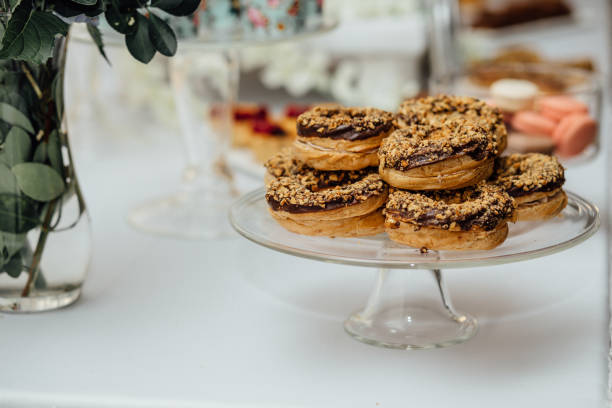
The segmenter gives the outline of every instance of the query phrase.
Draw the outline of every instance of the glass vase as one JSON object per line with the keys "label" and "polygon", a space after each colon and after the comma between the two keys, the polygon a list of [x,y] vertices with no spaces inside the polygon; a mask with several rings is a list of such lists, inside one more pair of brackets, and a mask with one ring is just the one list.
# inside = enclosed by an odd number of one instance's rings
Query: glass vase
{"label": "glass vase", "polygon": [[41,64],[0,58],[0,284],[0,312],[35,312],[55,309],[69,305],[79,298],[90,260],[91,248],[90,222],[74,168],[64,113],[64,70],[66,58],[66,38],[58,38],[51,57]]}

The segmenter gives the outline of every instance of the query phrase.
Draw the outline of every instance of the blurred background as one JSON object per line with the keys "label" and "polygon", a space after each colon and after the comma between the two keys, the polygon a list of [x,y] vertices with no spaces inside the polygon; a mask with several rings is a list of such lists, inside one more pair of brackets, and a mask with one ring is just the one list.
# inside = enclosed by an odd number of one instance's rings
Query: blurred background
{"label": "blurred background", "polygon": [[[106,34],[108,64],[78,25],[71,32],[66,79],[68,124],[75,162],[91,215],[94,234],[94,258],[81,303],[44,327],[49,333],[66,332],[69,338],[56,346],[67,354],[40,351],[37,358],[48,364],[50,374],[24,383],[32,389],[65,394],[65,406],[85,406],[72,394],[77,388],[92,406],[197,406],[204,401],[234,401],[237,405],[287,406],[297,398],[311,406],[324,406],[340,396],[355,406],[405,406],[407,398],[424,406],[473,406],[476,400],[500,407],[529,406],[600,407],[606,399],[609,344],[606,228],[580,247],[546,258],[517,264],[453,271],[447,275],[456,306],[478,315],[482,330],[471,342],[448,349],[421,353],[396,353],[355,343],[342,333],[341,321],[365,301],[374,271],[295,258],[260,248],[227,231],[227,208],[235,197],[263,185],[263,161],[293,141],[296,116],[313,104],[326,102],[375,107],[395,111],[402,100],[435,92],[472,94],[502,108],[510,134],[510,150],[559,153],[566,168],[567,188],[607,210],[608,164],[606,149],[610,120],[607,95],[610,66],[610,2],[602,0],[315,0],[314,25],[303,31],[278,36],[273,30],[288,28],[280,16],[247,15],[253,28],[272,27],[268,35],[231,43],[232,33],[211,46],[210,32],[184,37],[173,60],[158,56],[148,65],[139,64]],[[493,85],[507,79],[526,81],[534,98],[553,95],[573,100],[597,126],[569,147],[551,136],[562,118],[550,118],[547,129],[526,129],[514,120],[518,113],[539,114],[532,106],[508,106]],[[217,220],[218,236],[199,225]],[[72,330],[85,323],[92,329],[75,336]],[[82,361],[92,369],[83,370],[69,362]],[[199,21],[217,21],[204,11]],[[181,238],[215,238],[207,241],[185,240]],[[65,366],[63,377],[54,371]],[[210,211],[210,197],[217,207]]]}
{"label": "blurred background", "polygon": [[[507,78],[530,79],[542,94],[562,94],[585,103],[593,117],[599,121],[603,80],[607,78],[609,62],[607,45],[606,2],[602,0],[575,1],[565,0],[524,1],[520,0],[405,1],[327,0],[322,5],[327,24],[296,38],[243,46],[233,49],[239,65],[239,86],[231,104],[234,127],[221,142],[231,144],[226,157],[232,171],[259,177],[262,173],[260,164],[270,155],[291,143],[295,117],[314,103],[337,102],[347,105],[373,106],[394,111],[403,99],[436,92],[467,93],[495,102],[490,87],[495,81]],[[107,46],[112,67],[99,57],[93,45],[73,39],[76,44],[70,48],[69,122],[75,135],[73,142],[98,157],[105,146],[93,146],[97,139],[92,133],[104,133],[106,139],[128,137],[132,143],[155,144],[161,138],[166,141],[179,135],[180,126],[170,81],[171,67],[169,60],[159,56],[147,66],[137,63],[120,47]],[[507,124],[511,129],[510,146],[511,151],[538,151],[561,154],[567,163],[580,163],[594,156],[599,149],[598,137],[587,140],[574,151],[564,153],[549,136],[512,128],[512,111],[508,111]],[[205,76],[206,67],[202,64],[199,76]]]}

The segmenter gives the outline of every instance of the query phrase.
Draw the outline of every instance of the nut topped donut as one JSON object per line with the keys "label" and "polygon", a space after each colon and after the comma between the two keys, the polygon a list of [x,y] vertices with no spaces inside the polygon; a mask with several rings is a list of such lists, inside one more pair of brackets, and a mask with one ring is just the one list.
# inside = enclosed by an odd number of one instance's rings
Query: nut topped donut
{"label": "nut topped donut", "polygon": [[391,192],[384,212],[386,217],[385,225],[387,233],[392,240],[417,248],[444,250],[460,250],[493,249],[504,241],[508,232],[507,221],[514,220],[515,202],[504,190],[497,186],[482,182],[477,185],[459,190],[447,191],[415,192],[396,190]]}
{"label": "nut topped donut", "polygon": [[294,157],[289,150],[285,150],[278,153],[268,160],[264,165],[267,171],[264,180],[266,184],[280,177],[298,177],[305,178],[304,182],[310,182],[305,179],[307,179],[317,183],[319,189],[336,186],[357,181],[370,174],[378,172],[376,167],[370,167],[365,169],[352,171],[322,171],[314,169],[308,166]]}
{"label": "nut topped donut", "polygon": [[561,212],[567,204],[567,196],[562,188],[565,180],[563,167],[556,158],[548,155],[536,153],[514,154],[496,159],[495,171],[491,181],[503,188],[518,203],[517,212],[519,221],[548,219],[555,216]]}
{"label": "nut topped donut", "polygon": [[309,166],[321,170],[356,170],[378,165],[377,151],[382,140],[393,131],[393,115],[388,112],[373,108],[347,108],[336,105],[327,104],[317,106],[299,116],[297,122],[297,132],[298,136],[294,144],[294,150],[296,158],[304,162]]}
{"label": "nut topped donut", "polygon": [[464,120],[456,119],[438,123],[424,123],[415,121],[396,131],[383,141],[379,150],[379,173],[386,182],[395,187],[412,190],[436,190],[455,189],[472,185],[489,177],[493,171],[495,147],[488,132],[480,127],[471,125]]}
{"label": "nut topped donut", "polygon": [[458,120],[465,120],[474,125],[482,128],[492,136],[496,155],[502,154],[507,145],[507,133],[502,114],[498,109],[489,105],[483,101],[470,97],[439,95],[422,98],[405,100],[401,105],[396,116],[396,125],[400,128],[407,127],[414,123],[437,123]]}
{"label": "nut topped donut", "polygon": [[[272,216],[284,227],[293,232],[308,235],[338,236],[347,237],[354,236],[375,235],[384,231],[384,218],[381,212],[388,194],[388,187],[372,169],[359,171],[335,172],[323,172],[309,168],[298,161],[295,165],[283,162],[287,167],[279,166],[278,177],[273,176],[266,188],[266,199]],[[273,166],[269,161],[268,172]]]}

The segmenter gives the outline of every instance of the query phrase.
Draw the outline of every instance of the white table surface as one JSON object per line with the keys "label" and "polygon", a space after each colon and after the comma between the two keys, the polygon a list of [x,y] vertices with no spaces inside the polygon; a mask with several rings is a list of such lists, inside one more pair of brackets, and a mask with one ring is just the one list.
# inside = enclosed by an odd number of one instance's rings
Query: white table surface
{"label": "white table surface", "polygon": [[[582,245],[551,257],[498,267],[447,271],[448,285],[456,307],[480,318],[480,332],[470,342],[445,349],[408,352],[375,348],[356,342],[343,333],[342,319],[364,304],[375,275],[372,270],[326,264],[292,257],[267,250],[238,237],[215,241],[186,241],[155,237],[132,230],[125,221],[128,210],[147,198],[172,191],[182,162],[179,137],[149,123],[127,126],[119,133],[91,125],[93,120],[70,129],[79,173],[92,218],[94,245],[93,262],[80,302],[63,310],[33,315],[0,315],[0,407],[408,407],[461,407],[484,406],[507,407],[599,407],[605,400],[608,343],[607,324],[605,234],[603,230]],[[567,188],[588,198],[603,207],[605,199],[605,162],[602,155],[591,164],[567,170]],[[242,189],[254,188],[258,183],[240,179]],[[119,114],[112,126],[124,126]]]}
{"label": "white table surface", "polygon": [[[78,169],[93,220],[94,238],[93,264],[80,301],[71,308],[47,313],[27,315],[0,315],[0,407],[212,406],[349,406],[353,407],[446,406],[532,406],[533,401],[556,407],[598,406],[605,394],[607,345],[605,235],[602,231],[581,246],[547,258],[498,267],[448,271],[448,283],[456,306],[480,318],[481,331],[468,343],[440,350],[407,352],[381,349],[356,342],[344,334],[341,323],[347,314],[363,305],[375,272],[294,258],[259,247],[239,237],[216,241],[185,241],[154,237],[134,231],[124,221],[129,209],[146,198],[171,189],[182,159],[176,136],[142,132],[129,138],[110,135],[85,142],[76,135],[75,146]],[[568,188],[604,205],[604,160],[600,158],[592,164],[568,170]]]}

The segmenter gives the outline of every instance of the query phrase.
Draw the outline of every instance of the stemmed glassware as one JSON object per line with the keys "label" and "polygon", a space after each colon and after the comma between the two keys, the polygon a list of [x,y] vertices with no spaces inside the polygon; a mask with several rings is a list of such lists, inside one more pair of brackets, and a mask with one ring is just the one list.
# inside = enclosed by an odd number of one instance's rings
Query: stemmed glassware
{"label": "stemmed glassware", "polygon": [[192,45],[183,49],[168,62],[168,73],[174,99],[185,151],[186,163],[179,189],[175,194],[146,202],[131,211],[128,217],[130,224],[136,228],[147,232],[182,238],[214,238],[230,235],[231,229],[226,218],[227,208],[235,197],[232,174],[227,165],[225,158],[231,137],[232,121],[232,106],[238,92],[238,60],[235,50]]}

